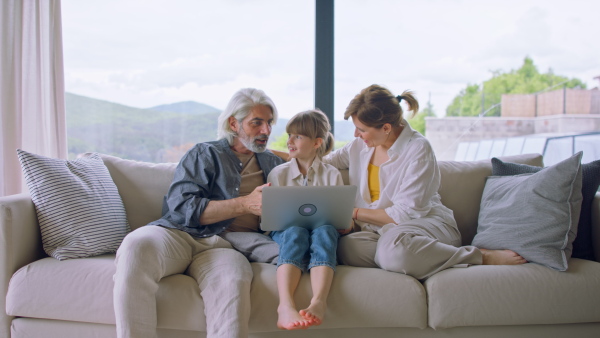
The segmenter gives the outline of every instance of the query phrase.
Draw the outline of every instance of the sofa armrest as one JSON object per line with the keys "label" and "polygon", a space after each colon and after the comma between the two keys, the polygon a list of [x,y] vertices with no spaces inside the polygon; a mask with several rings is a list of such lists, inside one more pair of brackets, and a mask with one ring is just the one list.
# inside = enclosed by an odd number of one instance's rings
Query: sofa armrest
{"label": "sofa armrest", "polygon": [[45,256],[42,246],[40,232],[34,205],[28,193],[1,197],[0,198],[0,287],[2,293],[0,297],[0,305],[2,309],[0,312],[0,337],[10,337],[10,323],[12,318],[6,315],[6,296],[9,282],[12,276],[17,270],[26,265]]}
{"label": "sofa armrest", "polygon": [[594,250],[595,260],[600,262],[600,193],[597,193],[592,203],[592,224],[591,222],[592,230],[592,242]]}

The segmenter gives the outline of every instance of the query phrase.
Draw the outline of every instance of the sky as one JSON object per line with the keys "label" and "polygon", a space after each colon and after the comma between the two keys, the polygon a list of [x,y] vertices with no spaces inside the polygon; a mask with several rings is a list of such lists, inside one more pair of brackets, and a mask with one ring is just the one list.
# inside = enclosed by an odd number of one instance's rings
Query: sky
{"label": "sky", "polygon": [[[262,88],[274,101],[281,116],[286,118],[314,106],[314,66],[315,0],[62,0],[62,24],[66,91],[95,98],[142,108],[183,101],[196,101],[223,109],[235,91],[247,87]],[[600,86],[595,77],[600,76],[599,20],[600,1],[592,0],[428,0],[414,1],[392,0],[337,0],[335,4],[335,39],[334,102],[335,120],[341,120],[347,104],[362,89],[374,83],[386,86],[396,95],[407,89],[414,91],[422,106],[430,101],[437,116],[442,117],[454,97],[469,84],[479,84],[491,78],[493,70],[507,72],[520,67],[526,55],[531,57],[541,73],[552,69],[554,74],[582,80],[589,89]]]}

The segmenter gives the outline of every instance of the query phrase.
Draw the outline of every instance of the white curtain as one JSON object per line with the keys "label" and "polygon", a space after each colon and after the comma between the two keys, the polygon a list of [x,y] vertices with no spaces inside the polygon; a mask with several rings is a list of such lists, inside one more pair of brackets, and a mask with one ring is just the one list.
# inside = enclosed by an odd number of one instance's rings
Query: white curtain
{"label": "white curtain", "polygon": [[67,159],[66,123],[64,101],[64,80],[60,0],[1,0],[0,15],[1,48],[0,57],[0,109],[1,113],[0,128],[1,137],[0,152],[2,163],[0,167],[0,196],[15,194],[25,191],[20,167],[16,154],[17,148],[49,157]]}

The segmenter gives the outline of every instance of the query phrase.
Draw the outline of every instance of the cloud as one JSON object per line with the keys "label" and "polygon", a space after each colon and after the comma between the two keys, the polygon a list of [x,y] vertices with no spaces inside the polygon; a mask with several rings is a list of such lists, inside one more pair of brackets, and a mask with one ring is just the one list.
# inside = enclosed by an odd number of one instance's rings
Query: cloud
{"label": "cloud", "polygon": [[541,56],[551,55],[560,52],[560,48],[552,42],[552,29],[548,22],[548,15],[546,10],[537,7],[533,7],[526,11],[521,17],[516,20],[515,30],[509,33],[503,35],[496,39],[486,48],[480,54],[480,60],[488,60],[492,57],[497,62],[497,58],[511,59],[518,58],[522,58],[527,55],[534,53]]}
{"label": "cloud", "polygon": [[[272,96],[282,113],[290,115],[313,105],[314,63],[314,2],[302,0],[274,1],[268,0],[240,1],[174,0],[167,5],[159,0],[88,0],[62,2],[66,86],[69,91],[130,105],[142,107],[187,100],[193,100],[223,108],[235,90],[244,87],[259,87]],[[525,56],[531,56],[541,72],[551,67],[556,74],[579,78],[591,85],[597,85],[592,77],[600,75],[600,52],[595,44],[600,1],[567,0],[495,0],[483,1],[463,0],[403,2],[394,0],[376,0],[370,1],[346,0],[335,3],[335,103],[336,119],[341,117],[349,101],[363,88],[373,83],[382,83],[395,92],[410,88],[416,90],[421,101],[426,101],[430,94],[439,116],[457,93],[469,83],[479,83],[491,77],[490,70],[508,71],[520,67]]]}

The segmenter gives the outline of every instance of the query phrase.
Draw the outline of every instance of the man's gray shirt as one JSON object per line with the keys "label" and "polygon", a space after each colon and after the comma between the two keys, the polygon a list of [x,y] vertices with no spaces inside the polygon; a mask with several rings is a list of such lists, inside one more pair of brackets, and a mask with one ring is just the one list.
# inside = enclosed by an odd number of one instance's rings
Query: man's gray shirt
{"label": "man's gray shirt", "polygon": [[[225,138],[220,140],[197,144],[183,156],[176,169],[173,181],[163,202],[162,218],[149,224],[178,229],[186,232],[195,237],[207,237],[222,233],[232,222],[234,218],[207,225],[199,225],[199,218],[211,200],[226,200],[238,197],[241,180],[242,163],[230,148],[229,143]],[[274,167],[285,161],[268,150],[262,153],[256,153],[256,157],[265,179]]]}

